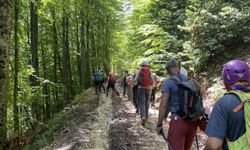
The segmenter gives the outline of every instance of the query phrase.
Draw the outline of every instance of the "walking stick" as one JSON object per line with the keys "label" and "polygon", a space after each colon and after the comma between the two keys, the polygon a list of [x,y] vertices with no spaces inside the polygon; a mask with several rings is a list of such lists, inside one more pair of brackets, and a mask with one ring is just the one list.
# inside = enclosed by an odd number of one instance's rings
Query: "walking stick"
{"label": "walking stick", "polygon": [[173,150],[171,147],[171,146],[168,140],[163,131],[162,129],[160,133],[160,134],[164,139],[168,146],[168,148],[169,150]]}
{"label": "walking stick", "polygon": [[199,144],[198,139],[198,135],[196,133],[196,140],[197,150],[199,150]]}

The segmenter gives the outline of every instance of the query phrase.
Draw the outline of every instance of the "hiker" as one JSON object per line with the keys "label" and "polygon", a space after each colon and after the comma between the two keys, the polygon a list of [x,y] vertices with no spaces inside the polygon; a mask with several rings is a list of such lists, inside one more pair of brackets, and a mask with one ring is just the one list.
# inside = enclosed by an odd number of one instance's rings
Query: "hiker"
{"label": "hiker", "polygon": [[153,73],[153,78],[154,82],[151,96],[150,103],[151,101],[151,106],[154,107],[155,100],[155,96],[158,85],[160,80],[158,76],[157,77],[156,73]]}
{"label": "hiker", "polygon": [[100,71],[98,76],[99,84],[99,93],[101,93],[101,89],[103,89],[105,94],[105,90],[104,84],[106,79],[106,74],[102,71]]}
{"label": "hiker", "polygon": [[99,76],[99,72],[97,71],[93,73],[92,76],[93,84],[94,82],[95,93],[98,94],[99,81],[99,77],[97,76]]}
{"label": "hiker", "polygon": [[133,75],[132,74],[128,76],[127,79],[127,87],[128,93],[127,91],[128,95],[128,100],[131,101],[132,101],[133,97],[133,88],[135,84],[135,79]]}
{"label": "hiker", "polygon": [[139,72],[141,68],[139,67],[137,67],[133,75],[134,80],[135,78],[135,83],[133,84],[135,84],[133,88],[133,103],[136,109],[136,113],[138,114],[139,112],[138,97],[138,91],[137,93],[138,89],[138,85],[136,81],[136,76]]}
{"label": "hiker", "polygon": [[212,150],[227,149],[227,145],[230,150],[245,150],[249,149],[249,134],[250,104],[249,102],[250,98],[250,70],[249,66],[246,61],[236,60],[232,60],[225,64],[224,67],[222,76],[223,76],[224,83],[227,93],[223,96],[216,102],[214,106],[207,126],[206,133],[208,137],[206,144],[206,150]]}
{"label": "hiker", "polygon": [[139,108],[141,119],[141,124],[144,126],[148,117],[149,109],[150,99],[151,93],[153,86],[154,82],[152,74],[148,66],[148,63],[145,61],[143,61],[141,68],[136,77],[136,81],[138,85],[138,100]]}
{"label": "hiker", "polygon": [[108,98],[108,93],[110,88],[112,88],[113,91],[116,92],[116,93],[119,97],[119,93],[115,87],[116,81],[116,79],[114,75],[112,75],[114,74],[110,72],[107,80],[108,86],[107,84],[106,95]]}
{"label": "hiker", "polygon": [[[162,134],[162,123],[169,109],[171,113],[171,120],[169,124],[168,137],[168,141],[171,146],[172,150],[190,150],[195,137],[198,125],[198,120],[200,116],[199,115],[204,113],[205,109],[203,108],[200,90],[200,85],[195,80],[191,79],[189,80],[187,76],[180,74],[180,66],[176,60],[171,60],[166,63],[166,69],[168,73],[171,77],[167,80],[164,81],[162,89],[162,98],[159,109],[159,114],[157,126],[156,130],[158,134]],[[196,96],[191,99],[189,97],[185,96],[186,94],[180,92],[182,88],[179,86],[183,83],[192,84],[193,90],[195,92]],[[194,108],[198,103],[200,107],[193,113],[187,114],[187,112],[191,112],[190,110]],[[192,102],[194,98],[197,103]],[[186,105],[183,103],[189,103],[190,105]]]}
{"label": "hiker", "polygon": [[127,88],[127,78],[129,75],[127,68],[125,71],[125,75],[124,73],[122,84],[123,84],[123,96],[126,96]]}

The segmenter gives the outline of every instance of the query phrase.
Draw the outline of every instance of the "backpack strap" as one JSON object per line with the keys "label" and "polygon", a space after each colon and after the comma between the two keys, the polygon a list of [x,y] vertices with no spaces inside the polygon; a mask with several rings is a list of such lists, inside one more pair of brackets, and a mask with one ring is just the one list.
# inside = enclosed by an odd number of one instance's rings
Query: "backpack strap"
{"label": "backpack strap", "polygon": [[234,114],[235,113],[241,110],[243,107],[245,103],[245,102],[250,101],[250,93],[247,93],[243,91],[237,90],[233,90],[226,93],[227,94],[233,94],[237,96],[241,101],[241,102],[238,106],[233,109]]}
{"label": "backpack strap", "polygon": [[170,78],[170,80],[171,80],[177,85],[179,85],[182,81],[181,77],[179,76],[177,77],[181,80],[180,81],[173,77]]}
{"label": "backpack strap", "polygon": [[237,107],[233,109],[234,114],[235,113],[239,111],[243,108],[244,104],[242,101]]}
{"label": "backpack strap", "polygon": [[190,81],[191,79],[194,83],[200,95],[201,91],[201,86],[198,82],[198,81],[193,78],[189,78]]}

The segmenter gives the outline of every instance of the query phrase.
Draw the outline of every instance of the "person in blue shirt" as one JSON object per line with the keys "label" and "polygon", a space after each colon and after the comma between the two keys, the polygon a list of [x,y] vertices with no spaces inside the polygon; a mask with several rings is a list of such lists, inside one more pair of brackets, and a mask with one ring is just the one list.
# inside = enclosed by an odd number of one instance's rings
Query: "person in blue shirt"
{"label": "person in blue shirt", "polygon": [[105,89],[104,84],[107,78],[105,73],[103,71],[99,71],[99,76],[98,74],[99,78],[98,76],[99,79],[98,83],[99,81],[99,93],[101,93],[101,89],[103,89],[105,94],[106,89]]}
{"label": "person in blue shirt", "polygon": [[171,113],[171,120],[169,124],[168,138],[169,142],[170,145],[173,150],[190,150],[197,130],[198,125],[198,121],[190,121],[183,119],[179,113],[181,103],[182,99],[179,99],[179,94],[178,92],[179,88],[177,84],[176,84],[174,80],[181,82],[187,81],[188,77],[182,74],[180,74],[180,67],[177,61],[175,60],[171,60],[166,63],[166,68],[167,72],[171,75],[170,79],[164,81],[162,89],[162,97],[159,109],[159,114],[157,126],[157,130],[158,134],[160,134],[162,130],[162,123],[165,117],[168,112],[168,109]]}
{"label": "person in blue shirt", "polygon": [[93,84],[94,82],[95,93],[98,94],[99,82],[99,72],[97,71],[93,73],[92,76]]}
{"label": "person in blue shirt", "polygon": [[[234,142],[246,132],[245,122],[244,115],[244,111],[242,108],[237,111],[233,110],[240,105],[241,101],[236,95],[232,94],[226,94],[216,102],[212,112],[207,126],[206,133],[208,137],[206,144],[206,150],[217,150],[224,149],[224,150],[228,149],[226,141]],[[223,78],[225,86],[227,91],[238,90],[242,91],[249,90],[250,82],[250,72],[248,64],[246,62],[239,60],[232,60],[224,65],[223,74]]]}

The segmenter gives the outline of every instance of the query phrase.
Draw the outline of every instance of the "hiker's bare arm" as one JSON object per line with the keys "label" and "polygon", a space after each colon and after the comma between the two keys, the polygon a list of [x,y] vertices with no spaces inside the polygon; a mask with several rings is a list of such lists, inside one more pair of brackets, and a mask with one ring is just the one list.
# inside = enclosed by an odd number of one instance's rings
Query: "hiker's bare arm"
{"label": "hiker's bare arm", "polygon": [[223,140],[217,138],[211,137],[209,137],[206,143],[206,145],[205,150],[221,150],[222,149],[223,141]]}
{"label": "hiker's bare arm", "polygon": [[168,105],[168,103],[170,95],[169,93],[164,93],[163,92],[162,97],[159,110],[158,124],[162,124],[164,118]]}
{"label": "hiker's bare arm", "polygon": [[206,94],[206,89],[203,87],[201,87],[200,90],[200,94],[203,98]]}

